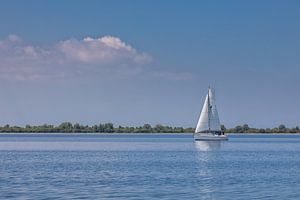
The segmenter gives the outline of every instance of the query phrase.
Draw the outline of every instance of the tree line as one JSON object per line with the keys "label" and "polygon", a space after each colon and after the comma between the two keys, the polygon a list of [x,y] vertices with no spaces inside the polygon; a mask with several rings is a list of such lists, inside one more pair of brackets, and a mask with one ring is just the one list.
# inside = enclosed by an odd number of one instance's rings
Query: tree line
{"label": "tree line", "polygon": [[221,129],[227,133],[300,133],[300,131],[299,126],[289,128],[282,124],[277,127],[271,128],[257,128],[249,127],[248,123],[243,125],[239,125],[233,128],[226,129],[224,125],[221,125]]}
{"label": "tree line", "polygon": [[[9,126],[11,125],[0,126],[0,132],[3,133],[193,133],[195,129],[191,127],[186,128],[182,127],[177,127],[167,126],[159,124],[152,126],[149,124],[145,124],[142,126],[114,126],[113,123],[102,123],[90,126],[88,125],[82,125],[78,123],[73,124],[69,122],[64,122],[56,126],[47,124],[34,126],[30,125],[26,125],[25,127],[17,126]],[[288,128],[282,124],[277,127],[273,128],[252,128],[247,124],[239,125],[233,128],[227,128],[223,125],[220,126],[222,130],[227,133],[300,133],[300,130],[298,126],[292,128]]]}
{"label": "tree line", "polygon": [[194,129],[190,128],[176,127],[166,126],[158,124],[152,127],[150,124],[145,124],[142,126],[119,126],[115,127],[112,123],[102,123],[90,126],[88,125],[82,125],[78,123],[73,124],[69,122],[64,122],[57,126],[47,124],[35,126],[30,125],[26,125],[25,127],[5,125],[6,126],[0,126],[0,132],[5,133],[189,133],[194,131]]}

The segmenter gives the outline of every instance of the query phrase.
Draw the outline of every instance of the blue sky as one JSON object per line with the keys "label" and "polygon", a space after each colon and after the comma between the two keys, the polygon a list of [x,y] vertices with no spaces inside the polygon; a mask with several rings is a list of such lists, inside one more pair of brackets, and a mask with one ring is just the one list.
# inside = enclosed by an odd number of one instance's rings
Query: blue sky
{"label": "blue sky", "polygon": [[135,1],[0,1],[0,89],[1,93],[0,102],[0,124],[56,124],[67,121],[89,124],[104,122],[112,122],[117,125],[142,125],[146,123],[155,124],[159,123],[177,126],[195,126],[208,86],[213,85],[216,91],[217,104],[221,122],[229,127],[245,123],[258,127],[273,127],[282,123],[291,126],[300,126],[300,38],[300,1]]}

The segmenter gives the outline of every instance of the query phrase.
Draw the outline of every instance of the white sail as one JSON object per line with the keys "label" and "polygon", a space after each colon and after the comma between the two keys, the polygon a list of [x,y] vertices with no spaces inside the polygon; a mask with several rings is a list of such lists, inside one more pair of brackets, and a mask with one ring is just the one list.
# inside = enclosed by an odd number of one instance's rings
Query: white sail
{"label": "white sail", "polygon": [[207,94],[205,100],[199,119],[195,130],[195,134],[196,133],[208,130],[209,128],[209,122],[210,108],[209,110],[210,105],[209,101],[209,97]]}
{"label": "white sail", "polygon": [[209,87],[208,93],[206,96],[204,104],[195,130],[194,139],[197,141],[223,141],[228,140],[228,139],[227,135],[222,132],[221,129],[219,118],[216,105],[215,102],[215,98],[212,90]]}
{"label": "white sail", "polygon": [[221,131],[220,123],[214,97],[213,93],[211,89],[210,88],[206,97],[198,122],[195,131],[195,133],[203,132],[208,131]]}
{"label": "white sail", "polygon": [[209,96],[211,108],[210,123],[210,130],[215,131],[221,131],[221,127],[218,114],[217,108],[215,102],[214,96],[212,91],[213,90],[209,89]]}

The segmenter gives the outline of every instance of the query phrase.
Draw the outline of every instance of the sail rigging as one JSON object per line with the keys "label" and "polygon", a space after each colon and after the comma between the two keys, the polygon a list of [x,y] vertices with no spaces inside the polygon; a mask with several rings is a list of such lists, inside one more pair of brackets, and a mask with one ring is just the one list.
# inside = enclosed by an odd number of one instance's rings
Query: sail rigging
{"label": "sail rigging", "polygon": [[195,130],[195,133],[207,132],[220,131],[221,131],[221,128],[218,114],[217,109],[215,102],[214,95],[211,89],[209,87],[208,93],[206,96],[204,104]]}

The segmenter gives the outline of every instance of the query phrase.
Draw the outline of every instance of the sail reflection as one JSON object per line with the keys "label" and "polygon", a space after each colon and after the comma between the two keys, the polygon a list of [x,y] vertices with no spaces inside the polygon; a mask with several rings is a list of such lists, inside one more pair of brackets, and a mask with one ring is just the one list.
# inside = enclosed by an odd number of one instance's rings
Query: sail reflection
{"label": "sail reflection", "polygon": [[198,151],[216,151],[220,149],[221,145],[221,141],[195,141],[195,146]]}
{"label": "sail reflection", "polygon": [[196,159],[198,172],[196,175],[198,180],[197,189],[197,190],[203,199],[216,199],[215,196],[216,192],[219,191],[219,187],[214,184],[215,180],[217,179],[218,175],[214,169],[215,168],[216,156],[217,154],[212,151],[217,151],[220,149],[221,145],[221,141],[195,141],[196,154]]}

